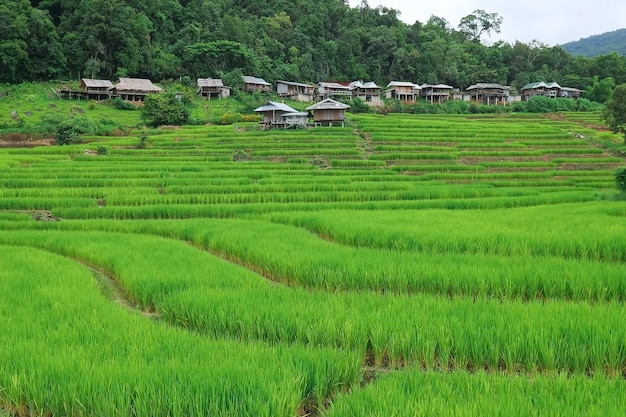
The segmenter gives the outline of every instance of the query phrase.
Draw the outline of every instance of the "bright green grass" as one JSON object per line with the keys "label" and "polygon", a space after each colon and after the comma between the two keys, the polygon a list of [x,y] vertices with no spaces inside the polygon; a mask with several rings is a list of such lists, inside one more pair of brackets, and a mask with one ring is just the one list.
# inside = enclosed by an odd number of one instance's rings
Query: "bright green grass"
{"label": "bright green grass", "polygon": [[[591,414],[618,415],[624,398],[610,393],[613,402],[594,402],[600,393],[620,391],[626,364],[624,325],[624,206],[615,197],[613,171],[624,159],[598,146],[606,134],[591,129],[598,115],[567,114],[560,120],[539,115],[350,115],[350,128],[260,132],[256,123],[146,130],[149,139],[145,150],[136,147],[143,129],[133,129],[129,136],[89,136],[89,142],[71,146],[0,150],[0,256],[1,324],[14,339],[0,338],[0,348],[9,360],[0,362],[0,409],[39,415],[301,415],[328,404],[327,415],[420,415],[422,409],[440,415],[490,414],[499,415],[544,413],[570,415],[583,401]],[[91,271],[81,263],[109,273],[121,283],[131,302],[160,315],[159,322],[128,312],[101,295]],[[44,111],[73,112],[136,126],[138,111],[117,116],[109,105],[63,102]],[[390,375],[358,393],[362,362]],[[233,101],[205,103],[213,114],[238,111]],[[45,92],[24,96],[24,103],[46,103]],[[101,146],[107,148],[107,155],[84,154]],[[250,155],[246,161],[232,161],[239,150]],[[195,106],[195,118],[207,117],[203,106]],[[11,97],[0,99],[0,106],[17,104]],[[49,215],[61,221],[31,221]],[[24,329],[40,332],[38,338],[29,337]]]}
{"label": "bright green grass", "polygon": [[272,347],[200,336],[171,327],[122,309],[100,295],[90,269],[71,260],[31,248],[3,246],[0,261],[0,324],[4,333],[1,344],[3,359],[0,363],[0,407],[15,414],[88,415],[181,416],[238,415],[292,416],[308,396],[320,402],[331,392],[357,378],[358,359],[351,354],[295,347]]}

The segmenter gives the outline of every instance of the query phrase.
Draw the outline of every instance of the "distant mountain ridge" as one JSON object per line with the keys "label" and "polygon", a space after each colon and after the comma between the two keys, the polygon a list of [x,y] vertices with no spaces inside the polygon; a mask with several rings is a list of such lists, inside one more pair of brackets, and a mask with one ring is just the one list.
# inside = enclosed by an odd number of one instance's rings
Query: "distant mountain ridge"
{"label": "distant mountain ridge", "polygon": [[619,55],[626,56],[626,28],[592,36],[560,45],[564,50],[574,55],[581,55],[590,58],[600,55],[605,55],[616,51]]}

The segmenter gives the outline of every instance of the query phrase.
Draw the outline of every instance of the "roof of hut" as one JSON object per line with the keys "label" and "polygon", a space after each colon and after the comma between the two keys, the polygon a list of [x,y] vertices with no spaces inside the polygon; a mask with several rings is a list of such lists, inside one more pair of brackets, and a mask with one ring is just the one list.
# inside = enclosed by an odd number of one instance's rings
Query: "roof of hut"
{"label": "roof of hut", "polygon": [[332,99],[328,98],[317,103],[306,108],[306,110],[312,111],[319,110],[345,110],[350,108],[350,106]]}
{"label": "roof of hut", "polygon": [[86,78],[82,78],[81,80],[84,85],[89,88],[109,88],[113,87],[113,86],[112,82],[108,80],[90,79]]}
{"label": "roof of hut", "polygon": [[120,78],[118,83],[113,87],[118,91],[125,91],[142,92],[151,93],[164,91],[161,88],[153,84],[150,80],[146,79],[132,78]]}
{"label": "roof of hut", "polygon": [[254,110],[254,112],[282,111],[289,113],[297,113],[298,111],[283,103],[268,101],[266,104]]}
{"label": "roof of hut", "polygon": [[275,82],[278,84],[279,83],[289,85],[303,87],[312,88],[315,86],[308,84],[296,82],[292,82],[280,80],[279,80]]}
{"label": "roof of hut", "polygon": [[431,88],[435,89],[453,89],[454,87],[444,84],[424,84],[420,86],[423,89]]}
{"label": "roof of hut", "polygon": [[270,86],[272,85],[263,79],[251,76],[243,76],[244,83],[249,84],[256,84]]}
{"label": "roof of hut", "polygon": [[558,83],[554,82],[546,82],[540,81],[538,82],[528,83],[519,90],[523,90],[541,88],[561,88],[561,87]]}
{"label": "roof of hut", "polygon": [[346,85],[341,84],[336,82],[319,82],[318,85],[320,87],[336,89],[346,89],[346,90],[350,89],[350,87]]}
{"label": "roof of hut", "polygon": [[395,81],[391,81],[387,86],[387,88],[400,87],[410,87],[414,89],[421,89],[421,87],[417,84],[411,82]]}
{"label": "roof of hut", "polygon": [[508,86],[504,86],[500,84],[496,83],[478,83],[468,87],[467,90],[482,89],[503,89],[508,90],[511,88]]}
{"label": "roof of hut", "polygon": [[198,87],[223,87],[224,85],[222,79],[204,78],[198,78],[197,81]]}

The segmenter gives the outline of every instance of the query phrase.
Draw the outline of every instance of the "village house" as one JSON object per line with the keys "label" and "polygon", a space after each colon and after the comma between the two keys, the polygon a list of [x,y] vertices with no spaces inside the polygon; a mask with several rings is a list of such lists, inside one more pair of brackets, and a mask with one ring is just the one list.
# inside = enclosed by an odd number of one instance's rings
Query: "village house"
{"label": "village house", "polygon": [[328,98],[306,108],[307,111],[313,112],[313,117],[315,125],[325,125],[332,126],[340,123],[343,128],[345,121],[345,111],[350,108],[350,106],[334,100],[330,98]]}
{"label": "village house", "polygon": [[385,95],[387,99],[391,99],[398,100],[404,102],[415,102],[418,96],[421,89],[419,85],[409,82],[391,81],[387,86],[387,90],[385,91]]}
{"label": "village house", "polygon": [[520,89],[523,101],[528,101],[531,97],[538,96],[543,96],[551,98],[555,98],[559,96],[559,92],[561,87],[558,83],[554,82],[545,82],[541,81],[527,84]]}
{"label": "village house", "polygon": [[352,92],[352,99],[359,98],[367,104],[371,106],[381,106],[383,103],[380,96],[381,88],[373,82],[364,83],[361,81],[354,81],[348,85]]}
{"label": "village house", "polygon": [[497,83],[477,83],[467,88],[467,91],[470,96],[471,100],[488,105],[506,104],[509,100],[510,92],[510,86],[503,86]]}
{"label": "village house", "polygon": [[350,87],[346,85],[341,84],[334,82],[319,82],[317,86],[318,96],[321,101],[327,98],[339,98],[344,97],[350,99],[352,96],[352,92]]}
{"label": "village house", "polygon": [[112,82],[108,80],[90,79],[86,78],[82,78],[79,86],[81,91],[85,94],[87,99],[91,99],[100,100],[112,98],[111,97],[113,85]]}
{"label": "village house", "polygon": [[271,92],[272,88],[272,85],[264,80],[264,79],[251,76],[243,76],[243,80],[244,84],[243,89],[244,92],[253,92],[257,91],[262,92]]}
{"label": "village house", "polygon": [[566,98],[579,98],[583,91],[575,88],[561,87],[557,82],[545,82],[541,81],[527,84],[520,89],[523,101],[527,101],[534,96],[543,96],[551,98],[555,98],[559,97]]}
{"label": "village house", "polygon": [[124,100],[133,101],[143,101],[147,95],[159,93],[163,91],[161,88],[155,85],[149,79],[127,78],[120,78],[117,84],[114,85],[112,89],[115,95],[120,97]]}
{"label": "village house", "polygon": [[315,86],[307,84],[295,82],[281,81],[276,81],[276,90],[277,94],[281,97],[288,98],[294,101],[305,102],[310,102],[314,100],[315,90]]}
{"label": "village house", "polygon": [[566,98],[571,98],[576,99],[580,98],[583,92],[584,91],[576,88],[566,87],[561,87],[559,94],[559,97]]}
{"label": "village house", "polygon": [[200,97],[205,98],[210,100],[212,97],[223,98],[229,97],[231,92],[231,88],[224,85],[222,79],[204,78],[198,78],[197,81],[198,88],[197,92]]}
{"label": "village house", "polygon": [[426,99],[428,102],[440,104],[450,99],[453,91],[453,87],[448,85],[442,84],[422,84],[419,92],[420,96]]}
{"label": "village house", "polygon": [[268,101],[266,104],[254,110],[254,112],[262,114],[263,119],[261,123],[263,128],[284,127],[289,127],[300,126],[305,127],[307,123],[308,112],[300,112],[292,108],[286,104],[272,101]]}

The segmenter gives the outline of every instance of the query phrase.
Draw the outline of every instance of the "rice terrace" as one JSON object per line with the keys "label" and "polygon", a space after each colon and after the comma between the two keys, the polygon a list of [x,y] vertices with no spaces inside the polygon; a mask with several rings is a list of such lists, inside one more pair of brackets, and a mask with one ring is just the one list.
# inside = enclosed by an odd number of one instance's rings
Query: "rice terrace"
{"label": "rice terrace", "polygon": [[[54,112],[78,114],[111,126],[113,133],[86,135],[81,143],[52,147],[43,136],[34,144],[18,135],[4,134],[0,153],[0,416],[27,416],[623,416],[626,409],[626,205],[615,185],[614,172],[625,164],[624,155],[614,150],[624,139],[603,129],[598,112],[521,113],[447,115],[349,114],[345,126],[260,131],[258,121],[148,129],[139,127],[138,112],[118,110],[105,103],[41,98],[35,95],[0,107],[5,126],[20,117],[32,124]],[[229,111],[227,99],[213,107],[196,106],[197,112]]]}

